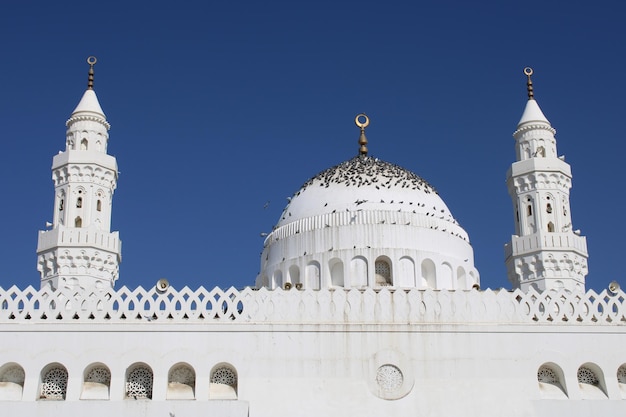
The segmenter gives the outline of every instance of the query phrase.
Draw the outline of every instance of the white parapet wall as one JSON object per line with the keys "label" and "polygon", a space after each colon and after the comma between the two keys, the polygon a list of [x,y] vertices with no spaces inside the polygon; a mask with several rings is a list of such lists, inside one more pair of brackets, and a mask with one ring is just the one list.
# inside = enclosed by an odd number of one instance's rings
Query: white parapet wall
{"label": "white parapet wall", "polygon": [[8,289],[0,289],[0,323],[68,322],[111,323],[148,323],[159,322],[180,323],[225,321],[229,323],[385,323],[531,323],[535,322],[550,323],[626,325],[626,294],[620,290],[616,293],[602,292],[573,293],[568,291],[548,291],[540,293],[532,289],[528,292],[500,290],[470,291],[382,289],[271,290],[246,288],[242,290],[216,288],[209,290],[202,287],[192,290],[186,287],[180,290],[169,288],[165,292],[139,287],[133,290],[123,287],[118,290],[103,290],[98,292],[65,288],[57,290],[28,288],[22,290],[14,286]]}
{"label": "white parapet wall", "polygon": [[594,293],[495,291],[449,291],[384,289],[286,290],[225,289],[122,289],[91,292],[10,287],[0,291],[0,415],[181,416],[317,416],[321,415],[370,416],[549,416],[626,415],[626,296],[622,291]]}

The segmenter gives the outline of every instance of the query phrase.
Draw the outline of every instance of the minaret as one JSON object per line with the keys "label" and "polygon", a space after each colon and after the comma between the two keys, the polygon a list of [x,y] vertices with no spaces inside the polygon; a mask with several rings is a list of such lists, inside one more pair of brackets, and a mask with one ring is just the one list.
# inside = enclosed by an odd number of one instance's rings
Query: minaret
{"label": "minaret", "polygon": [[66,149],[53,157],[52,174],[55,190],[53,221],[50,229],[39,232],[37,253],[38,257],[38,270],[41,275],[41,287],[48,285],[55,289],[62,287],[111,288],[118,277],[119,264],[121,260],[121,243],[118,232],[110,232],[111,222],[112,196],[115,189],[118,175],[116,159],[107,153],[108,132],[110,128],[93,89],[95,57],[89,57],[86,62],[90,65],[87,89],[66,124]]}
{"label": "minaret", "polygon": [[509,193],[512,199],[515,216],[515,232],[510,243],[505,245],[505,261],[508,272],[508,277],[514,288],[520,288],[525,291],[532,287],[539,291],[563,288],[572,291],[584,291],[587,272],[587,247],[585,237],[580,236],[580,230],[573,230],[569,198],[569,193],[572,183],[571,169],[562,156],[557,156],[555,130],[546,118],[534,98],[531,76],[534,71],[530,68],[525,68],[524,73],[527,77],[528,99],[524,112],[513,135],[516,142],[516,160],[507,173],[507,184]]}

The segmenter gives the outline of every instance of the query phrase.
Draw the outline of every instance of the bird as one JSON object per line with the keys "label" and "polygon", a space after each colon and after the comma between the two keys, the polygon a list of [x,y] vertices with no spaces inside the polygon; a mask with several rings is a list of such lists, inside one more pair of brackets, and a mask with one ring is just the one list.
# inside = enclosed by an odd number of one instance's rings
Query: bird
{"label": "bird", "polygon": [[263,207],[265,209],[267,209],[268,208],[270,204],[270,200],[266,201]]}

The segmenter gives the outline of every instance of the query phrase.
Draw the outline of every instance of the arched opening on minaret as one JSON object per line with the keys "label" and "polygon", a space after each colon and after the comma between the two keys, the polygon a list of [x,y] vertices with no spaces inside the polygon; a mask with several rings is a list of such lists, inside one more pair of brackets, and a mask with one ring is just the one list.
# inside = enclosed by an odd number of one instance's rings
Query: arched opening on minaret
{"label": "arched opening on minaret", "polygon": [[81,150],[88,150],[88,142],[86,138],[85,138],[83,139],[82,139],[80,147]]}
{"label": "arched opening on minaret", "polygon": [[550,203],[548,203],[546,207],[546,212],[549,214],[553,213],[552,212],[552,207]]}
{"label": "arched opening on minaret", "polygon": [[536,155],[539,157],[545,157],[545,148],[542,146],[540,146],[537,150]]}
{"label": "arched opening on minaret", "polygon": [[532,206],[530,203],[527,207],[527,216],[532,216]]}
{"label": "arched opening on minaret", "polygon": [[78,208],[82,208],[82,197],[78,197],[76,204],[77,209]]}
{"label": "arched opening on minaret", "polygon": [[554,224],[551,222],[549,222],[547,226],[548,232],[554,232]]}
{"label": "arched opening on minaret", "polygon": [[97,200],[96,206],[96,210],[99,211],[101,211],[102,207],[101,207],[102,205],[101,200]]}
{"label": "arched opening on minaret", "polygon": [[75,223],[75,227],[77,228],[81,228],[82,226],[82,219],[79,215],[77,218],[76,216]]}

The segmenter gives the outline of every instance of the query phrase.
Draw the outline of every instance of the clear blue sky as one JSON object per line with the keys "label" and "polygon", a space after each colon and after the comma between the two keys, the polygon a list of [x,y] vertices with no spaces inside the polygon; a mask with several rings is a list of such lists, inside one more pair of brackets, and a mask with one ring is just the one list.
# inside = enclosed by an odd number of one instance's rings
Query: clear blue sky
{"label": "clear blue sky", "polygon": [[97,55],[95,89],[111,126],[109,152],[116,156],[121,173],[113,204],[113,230],[119,230],[124,245],[118,285],[151,287],[159,277],[167,277],[174,287],[251,286],[259,269],[260,233],[272,229],[289,197],[312,175],[357,154],[358,131],[352,119],[362,111],[372,118],[367,133],[371,155],[403,166],[432,182],[470,237],[484,288],[510,287],[503,261],[503,246],[513,231],[512,204],[505,185],[505,173],[515,157],[512,135],[526,102],[524,66],[534,67],[535,97],[557,132],[558,150],[572,166],[574,175],[571,202],[573,226],[588,238],[589,258],[588,288],[602,289],[613,279],[626,283],[622,266],[626,228],[621,210],[625,205],[623,155],[626,84],[624,47],[626,39],[624,2],[503,1],[483,2],[451,1],[325,1],[65,2],[8,0],[0,4],[0,117],[3,237],[0,241],[0,287],[39,285],[36,258],[37,231],[52,219],[53,191],[50,168],[53,155],[65,147],[65,122],[86,88],[88,55]]}

